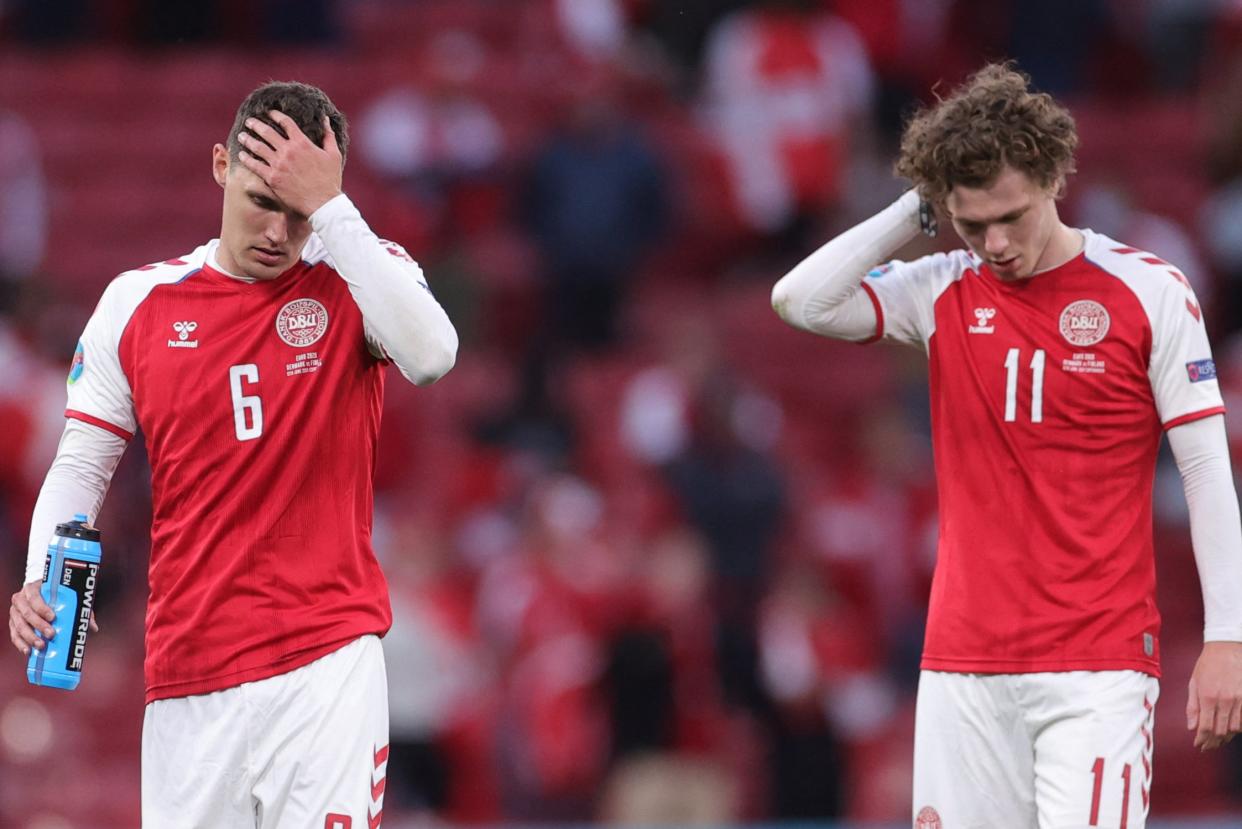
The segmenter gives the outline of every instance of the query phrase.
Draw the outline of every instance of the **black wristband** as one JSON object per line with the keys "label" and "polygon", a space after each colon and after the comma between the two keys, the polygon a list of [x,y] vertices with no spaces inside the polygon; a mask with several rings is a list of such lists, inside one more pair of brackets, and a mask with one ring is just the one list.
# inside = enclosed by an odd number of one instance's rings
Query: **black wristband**
{"label": "black wristband", "polygon": [[927,200],[920,200],[919,209],[919,219],[922,232],[929,237],[936,237],[938,230],[938,223],[933,206]]}

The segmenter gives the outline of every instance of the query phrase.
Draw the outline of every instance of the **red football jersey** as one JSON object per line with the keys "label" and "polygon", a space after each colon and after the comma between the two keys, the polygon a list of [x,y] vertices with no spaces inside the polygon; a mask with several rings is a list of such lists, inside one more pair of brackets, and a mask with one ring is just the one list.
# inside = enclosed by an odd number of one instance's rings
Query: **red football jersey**
{"label": "red football jersey", "polygon": [[864,283],[876,305],[880,336],[924,347],[929,355],[933,438],[940,502],[939,542],[922,666],[926,669],[982,673],[1130,669],[1158,675],[1160,618],[1154,601],[1155,573],[1152,534],[1152,486],[1161,430],[1224,411],[1200,308],[1185,276],[1165,261],[1086,230],[1084,252],[1058,268],[1018,282],[1002,282],[975,256],[963,250],[887,265],[870,273]]}
{"label": "red football jersey", "polygon": [[[386,582],[371,548],[372,479],[383,393],[383,364],[368,337],[360,311],[317,236],[309,238],[301,263],[276,280],[246,282],[211,268],[216,241],[187,256],[122,274],[108,286],[82,337],[69,385],[67,414],[129,438],[140,426],[146,438],[152,473],[153,513],[145,662],[146,700],[204,693],[279,674],[304,665],[365,633],[385,634],[392,621]],[[411,260],[411,278],[422,279]]]}

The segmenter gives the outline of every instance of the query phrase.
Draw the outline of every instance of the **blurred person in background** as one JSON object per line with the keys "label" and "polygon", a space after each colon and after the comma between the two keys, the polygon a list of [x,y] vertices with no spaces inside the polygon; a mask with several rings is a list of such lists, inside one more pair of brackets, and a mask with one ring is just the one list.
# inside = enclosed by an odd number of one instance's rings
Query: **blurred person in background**
{"label": "blurred person in background", "polygon": [[608,642],[624,610],[621,597],[627,568],[604,527],[606,504],[597,490],[584,480],[546,468],[530,479],[521,510],[521,538],[510,555],[493,560],[483,573],[478,599],[484,631],[495,649],[502,676],[502,707],[495,740],[505,815],[525,820],[584,820],[591,814],[594,797],[605,773],[609,752],[608,710],[600,688],[607,661]]}
{"label": "blurred person in background", "polygon": [[759,418],[767,420],[771,403],[744,387],[721,366],[691,393],[690,428],[684,448],[663,467],[664,475],[689,523],[702,533],[711,554],[714,602],[717,612],[716,646],[719,670],[727,701],[763,713],[769,704],[758,680],[755,629],[758,608],[772,571],[771,547],[784,515],[787,491],[783,472],[770,452],[772,435],[755,432],[753,408],[762,407]]}
{"label": "blurred person in background", "polygon": [[[1040,2],[1015,2],[1008,4],[997,4],[1006,18],[1008,32],[1006,52],[1021,64],[1050,94],[1069,95],[1077,92],[1091,76],[1090,61],[1097,55],[1097,44],[1106,38],[1111,17],[1108,0],[1040,0]],[[1051,42],[1058,44],[1056,50],[1046,47]]]}
{"label": "blurred person in background", "polygon": [[436,515],[425,506],[411,512],[409,496],[376,499],[375,547],[390,554],[380,556],[389,582],[394,624],[383,640],[391,694],[389,700],[391,741],[384,798],[387,814],[436,815],[456,821],[471,822],[498,817],[492,758],[479,735],[494,729],[493,676],[480,639],[474,605],[473,575],[455,553]]}
{"label": "blurred person in background", "polygon": [[452,210],[455,193],[468,184],[494,182],[507,147],[506,137],[494,111],[474,92],[488,66],[488,48],[477,36],[467,31],[451,30],[437,33],[412,62],[409,80],[387,88],[368,104],[357,124],[357,144],[362,160],[429,216],[435,235],[447,238],[463,231]]}
{"label": "blurred person in background", "polygon": [[0,110],[0,281],[24,281],[34,274],[42,262],[46,245],[48,217],[47,185],[42,167],[37,137],[28,123],[17,113]]}
{"label": "blurred person in background", "polygon": [[559,32],[576,59],[587,62],[612,62],[620,56],[628,37],[626,11],[622,0],[551,0],[551,12],[557,21]]}
{"label": "blurred person in background", "polygon": [[704,124],[724,155],[737,210],[745,226],[758,234],[777,235],[796,229],[805,218],[835,207],[843,196],[854,137],[869,120],[875,77],[863,42],[853,25],[805,0],[767,0],[721,20],[713,29],[706,44],[703,73]]}
{"label": "blurred person in background", "polygon": [[1220,312],[1222,319],[1217,320],[1222,332],[1231,333],[1242,329],[1242,6],[1235,6],[1218,29],[1219,43],[1209,62],[1209,81],[1204,95],[1203,110],[1207,115],[1207,169],[1214,186],[1201,210],[1200,234],[1222,279]]}
{"label": "blurred person in background", "polygon": [[666,228],[669,206],[661,161],[644,136],[627,122],[607,71],[597,68],[572,89],[562,124],[535,153],[521,198],[521,215],[540,254],[545,285],[545,330],[536,348],[598,350],[614,346],[619,337],[618,318],[639,265]]}
{"label": "blurred person in background", "polygon": [[[989,65],[907,125],[896,170],[916,185],[893,205],[830,241],[794,268],[773,288],[772,304],[784,321],[809,332],[861,342],[885,338],[922,348],[929,354],[933,434],[940,505],[940,536],[918,692],[913,811],[918,826],[1062,827],[1145,823],[1151,779],[1151,736],[1158,689],[1160,617],[1156,609],[1151,492],[1160,433],[1166,433],[1183,478],[1205,608],[1204,648],[1191,676],[1185,719],[1198,748],[1215,749],[1242,730],[1242,534],[1215,369],[1200,307],[1188,280],[1176,267],[1149,253],[1061,223],[1056,204],[1073,169],[1077,135],[1072,116],[1049,96],[1030,91],[1029,78],[1005,65]],[[932,208],[946,214],[967,248],[908,261],[881,262],[931,224]]]}
{"label": "blurred person in background", "polygon": [[769,704],[759,680],[755,629],[758,609],[772,571],[771,548],[785,513],[788,484],[772,453],[780,429],[781,411],[775,403],[743,382],[723,359],[709,319],[700,315],[683,315],[679,326],[668,330],[661,344],[665,362],[638,373],[626,387],[622,401],[622,440],[636,460],[657,466],[687,523],[703,535],[711,566],[711,593],[716,617],[715,639],[716,661],[727,703],[763,715]]}
{"label": "blurred person in background", "polygon": [[851,674],[873,668],[878,657],[862,613],[828,588],[820,577],[805,567],[793,566],[779,574],[764,601],[758,627],[763,682],[774,703],[772,716],[773,812],[782,819],[805,819],[844,816],[849,777],[840,738],[828,712],[833,686]]}
{"label": "blurred person in background", "polygon": [[146,702],[142,755],[142,814],[148,826],[255,827],[376,825],[380,818],[388,744],[387,680],[379,640],[392,622],[387,586],[371,546],[372,478],[386,363],[395,363],[407,380],[430,384],[453,367],[457,335],[406,251],[377,237],[340,187],[348,139],[346,119],[321,90],[304,84],[271,82],[253,91],[240,106],[226,142],[212,148],[212,173],[224,192],[220,236],[186,255],[122,273],[105,291],[78,344],[68,381],[68,422],[33,513],[25,585],[12,596],[9,623],[12,644],[24,654],[45,647],[56,619],[39,594],[46,543],[56,525],[79,512],[95,519],[124,448],[140,427],[149,449],[154,501],[146,631]]}
{"label": "blurred person in background", "polygon": [[0,453],[0,492],[6,496],[0,502],[11,508],[0,512],[0,528],[24,528],[44,471],[39,468],[54,449],[58,427],[42,415],[62,393],[51,353],[60,344],[56,337],[57,326],[47,324],[46,317],[64,310],[48,308],[52,298],[45,282],[37,278],[47,245],[48,223],[48,191],[37,134],[19,113],[0,109],[0,359],[6,381],[0,387],[0,431],[9,437]]}
{"label": "blurred person in background", "polygon": [[0,360],[4,381],[0,386],[0,432],[7,437],[0,445],[0,531],[16,539],[24,531],[45,472],[46,458],[54,454],[60,431],[59,425],[45,416],[49,408],[58,405],[63,396],[62,364],[48,353],[47,295],[40,280],[0,281]]}

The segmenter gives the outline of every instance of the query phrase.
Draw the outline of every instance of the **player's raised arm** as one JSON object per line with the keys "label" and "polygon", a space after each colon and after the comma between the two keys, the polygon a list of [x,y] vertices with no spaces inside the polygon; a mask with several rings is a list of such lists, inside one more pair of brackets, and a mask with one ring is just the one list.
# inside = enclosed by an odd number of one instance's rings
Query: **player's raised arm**
{"label": "player's raised arm", "polygon": [[393,361],[408,380],[419,385],[433,382],[448,372],[455,363],[458,339],[454,326],[431,292],[419,266],[397,245],[381,241],[371,230],[357,209],[346,196],[341,195],[311,215],[312,226],[323,242],[362,313],[368,339],[376,353]]}
{"label": "player's raised arm", "polygon": [[324,135],[322,148],[309,139],[286,114],[272,110],[270,118],[281,130],[255,117],[244,122],[251,134],[241,132],[237,138],[244,148],[237,159],[266,183],[289,211],[309,217],[312,228],[321,239],[363,315],[368,340],[377,354],[392,360],[408,380],[420,385],[434,382],[450,370],[455,363],[458,339],[454,326],[432,294],[417,264],[398,246],[382,243],[341,189],[343,155],[328,116],[323,119]]}
{"label": "player's raised arm", "polygon": [[862,287],[862,280],[869,271],[892,256],[894,252],[917,235],[920,229],[920,200],[916,191],[910,190],[887,208],[829,241],[797,265],[773,286],[772,307],[782,319],[794,327],[827,336],[850,340],[864,340],[876,335],[877,319],[873,303]]}

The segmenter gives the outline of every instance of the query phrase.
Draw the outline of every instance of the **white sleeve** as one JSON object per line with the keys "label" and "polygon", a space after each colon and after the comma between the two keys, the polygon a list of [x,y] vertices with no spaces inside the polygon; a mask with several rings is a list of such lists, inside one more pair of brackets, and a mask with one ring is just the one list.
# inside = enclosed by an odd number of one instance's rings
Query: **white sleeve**
{"label": "white sleeve", "polygon": [[935,311],[936,301],[944,290],[973,266],[967,253],[960,250],[947,253],[935,253],[910,262],[893,261],[871,270],[864,279],[863,287],[871,296],[877,318],[875,339],[882,338],[927,349],[936,326]]}
{"label": "white sleeve", "polygon": [[1192,542],[1203,595],[1205,618],[1204,640],[1242,642],[1242,524],[1232,473],[1223,416],[1217,415],[1182,424],[1167,431],[1169,443],[1181,474],[1189,511]]}
{"label": "white sleeve", "polygon": [[71,520],[75,514],[86,514],[93,524],[102,504],[115,469],[127,445],[126,441],[111,431],[69,418],[66,423],[56,454],[37,499],[32,518],[24,583],[42,579],[47,547],[57,524]]}
{"label": "white sleeve", "polygon": [[119,343],[123,329],[130,316],[120,306],[121,286],[119,280],[112,282],[104,292],[77,345],[67,381],[67,398],[66,415],[106,429],[127,440],[132,438],[137,428],[131,389],[120,362]]}
{"label": "white sleeve", "polygon": [[797,265],[776,283],[772,292],[772,306],[779,316],[792,326],[821,335],[856,341],[869,339],[877,334],[877,309],[872,298],[862,286],[864,275],[919,233],[919,196],[912,189],[887,208],[829,241]]}
{"label": "white sleeve", "polygon": [[1162,286],[1151,310],[1152,346],[1148,372],[1155,402],[1161,422],[1168,429],[1188,420],[1225,411],[1201,309],[1188,282],[1178,271],[1170,270],[1177,279],[1170,278]]}
{"label": "white sleeve", "polygon": [[400,246],[379,239],[346,195],[341,194],[320,207],[310,218],[313,229],[322,241],[362,314],[368,343],[376,355],[392,360],[407,379],[419,385],[434,382],[450,370],[455,362],[458,343],[457,333],[447,315],[432,294],[420,268]]}

